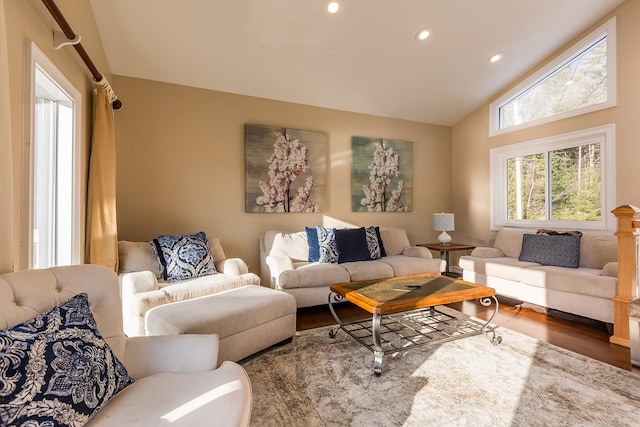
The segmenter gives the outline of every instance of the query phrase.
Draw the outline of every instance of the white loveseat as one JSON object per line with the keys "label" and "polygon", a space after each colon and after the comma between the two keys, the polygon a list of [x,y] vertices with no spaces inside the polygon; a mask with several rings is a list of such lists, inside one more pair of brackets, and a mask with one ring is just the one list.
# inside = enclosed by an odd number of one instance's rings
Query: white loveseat
{"label": "white loveseat", "polygon": [[241,258],[233,258],[227,259],[219,239],[215,237],[209,237],[208,242],[215,266],[218,273],[174,282],[167,282],[162,279],[159,262],[155,252],[150,242],[141,242],[119,241],[119,273],[124,321],[124,331],[127,336],[145,336],[145,315],[151,309],[158,306],[174,302],[182,301],[212,294],[248,285],[260,285],[260,278],[255,274],[249,272],[246,264]]}
{"label": "white loveseat", "polygon": [[[88,421],[87,426],[156,426],[160,425],[185,426],[247,426],[250,418],[252,397],[250,381],[242,366],[227,360],[216,370],[218,342],[217,335],[187,335],[126,338],[122,328],[121,304],[116,273],[102,267],[91,264],[0,274],[0,329],[6,330],[44,313],[82,293],[87,293],[89,306],[99,333],[135,381],[116,394],[102,406],[94,406],[99,411]],[[29,376],[31,386],[23,391],[21,403],[9,408],[7,395],[3,393],[0,408],[0,425],[15,425],[11,422],[2,420],[2,416],[16,416],[22,405],[28,405],[26,416],[33,418],[47,415],[55,420],[56,425],[85,423],[82,419],[69,418],[77,414],[63,405],[72,397],[58,390],[59,385],[73,385],[81,391],[72,395],[74,400],[93,401],[92,387],[102,393],[111,388],[111,384],[98,382],[88,386],[77,378],[84,376],[94,379],[94,373],[104,369],[105,363],[96,359],[96,352],[81,346],[71,344],[82,335],[70,336],[70,329],[62,329],[46,333],[40,342],[36,340],[28,354],[37,359],[35,364],[28,362],[17,371]],[[5,347],[10,340],[0,341],[0,348],[13,364],[22,353],[17,342],[10,348]],[[43,342],[49,342],[57,358],[52,362],[38,363]],[[51,331],[52,324],[78,325],[78,315],[48,321],[47,331]],[[62,353],[76,347],[78,354],[67,359],[77,362],[60,364]],[[40,405],[32,400],[38,390],[43,392],[50,405]],[[51,368],[56,371],[50,384],[39,383],[39,374],[44,379]],[[59,377],[65,365],[72,376],[67,379]],[[65,340],[60,349],[56,349],[56,339]],[[14,382],[18,377],[13,375],[3,378]],[[56,390],[48,394],[55,380]],[[4,363],[0,368],[7,369],[8,365]]]}
{"label": "white loveseat", "polygon": [[445,261],[433,258],[431,252],[423,247],[411,246],[405,230],[394,228],[380,228],[380,237],[387,255],[377,260],[331,263],[309,262],[309,247],[306,231],[295,232],[267,231],[260,239],[261,279],[264,283],[270,283],[272,288],[289,293],[295,297],[297,307],[304,307],[327,304],[330,284],[368,280],[423,273],[441,273],[445,267]]}
{"label": "white loveseat", "polygon": [[561,267],[519,260],[525,234],[536,234],[536,230],[524,230],[504,227],[498,232],[493,247],[478,247],[469,255],[459,257],[459,265],[463,270],[463,280],[492,287],[499,294],[537,305],[613,324],[613,298],[616,294],[617,286],[617,240],[614,235],[583,232],[579,245],[579,261],[578,268]]}

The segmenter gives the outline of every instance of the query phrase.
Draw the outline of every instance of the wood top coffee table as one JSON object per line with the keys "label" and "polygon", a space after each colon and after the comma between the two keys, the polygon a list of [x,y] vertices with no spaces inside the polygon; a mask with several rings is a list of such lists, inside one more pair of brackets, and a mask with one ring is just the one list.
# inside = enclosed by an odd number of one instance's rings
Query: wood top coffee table
{"label": "wood top coffee table", "polygon": [[[332,314],[339,325],[337,329],[331,330],[329,336],[334,337],[341,328],[368,349],[374,353],[374,372],[378,377],[381,372],[383,354],[395,352],[424,344],[435,344],[480,334],[486,331],[498,310],[499,305],[492,288],[436,274],[420,274],[386,279],[336,284],[330,286],[329,305]],[[445,304],[478,299],[482,305],[488,306],[495,302],[495,310],[490,319],[483,324],[447,307],[436,307]],[[344,299],[351,302],[372,314],[372,321],[359,321],[343,323],[334,310],[333,303]],[[501,337],[494,335],[491,339],[494,344],[501,342]]]}

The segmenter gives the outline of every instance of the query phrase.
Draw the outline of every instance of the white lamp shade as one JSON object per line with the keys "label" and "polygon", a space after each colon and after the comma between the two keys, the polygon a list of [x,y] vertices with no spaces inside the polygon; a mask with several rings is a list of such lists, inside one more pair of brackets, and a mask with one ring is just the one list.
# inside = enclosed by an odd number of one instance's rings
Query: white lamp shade
{"label": "white lamp shade", "polygon": [[436,231],[454,231],[455,227],[454,214],[452,213],[433,213],[433,229]]}

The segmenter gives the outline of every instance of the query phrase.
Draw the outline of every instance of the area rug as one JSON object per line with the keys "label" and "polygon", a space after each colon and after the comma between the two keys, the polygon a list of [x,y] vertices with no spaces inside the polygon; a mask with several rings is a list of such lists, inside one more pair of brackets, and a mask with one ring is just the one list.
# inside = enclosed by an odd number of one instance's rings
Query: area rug
{"label": "area rug", "polygon": [[373,354],[341,330],[334,339],[329,337],[329,327],[297,333],[292,343],[271,349],[242,363],[251,380],[253,392],[251,426],[564,426],[640,426],[640,376],[500,327],[494,331],[502,337],[500,345],[493,345],[484,334],[432,346],[424,346],[384,356],[381,377],[373,374]]}

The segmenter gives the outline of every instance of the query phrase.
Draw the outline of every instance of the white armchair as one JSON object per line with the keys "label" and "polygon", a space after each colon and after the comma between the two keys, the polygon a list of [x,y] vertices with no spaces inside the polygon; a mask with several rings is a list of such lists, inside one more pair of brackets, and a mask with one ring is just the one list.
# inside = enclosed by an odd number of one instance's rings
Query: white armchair
{"label": "white armchair", "polygon": [[134,425],[211,426],[245,426],[249,424],[251,409],[251,384],[243,368],[234,362],[224,362],[217,370],[218,335],[183,335],[128,338],[124,335],[117,274],[93,264],[17,272],[0,275],[0,329],[10,328],[47,311],[80,293],[86,293],[99,332],[135,381],[117,394],[91,419],[87,425]]}

